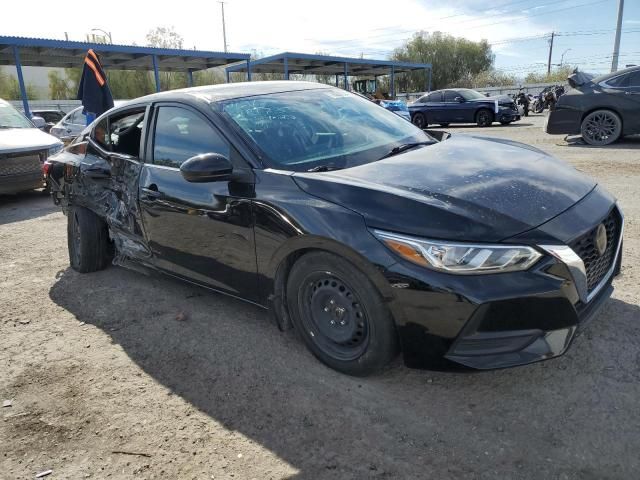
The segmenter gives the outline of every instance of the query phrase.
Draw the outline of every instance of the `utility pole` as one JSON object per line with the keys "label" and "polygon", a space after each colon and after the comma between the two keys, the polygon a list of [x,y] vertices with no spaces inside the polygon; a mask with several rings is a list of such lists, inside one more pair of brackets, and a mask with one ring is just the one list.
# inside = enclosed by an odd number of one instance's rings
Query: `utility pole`
{"label": "utility pole", "polygon": [[620,43],[622,22],[623,14],[624,0],[619,0],[617,24],[612,61],[611,72],[616,72],[618,68],[618,62]]}
{"label": "utility pole", "polygon": [[217,2],[221,4],[222,18],[223,36],[224,48],[224,52],[227,53],[227,49],[226,30],[224,9],[224,7],[225,1],[222,1]]}
{"label": "utility pole", "polygon": [[551,63],[552,57],[553,45],[555,33],[553,32],[552,31],[549,43],[550,44],[548,61],[547,76],[551,74]]}

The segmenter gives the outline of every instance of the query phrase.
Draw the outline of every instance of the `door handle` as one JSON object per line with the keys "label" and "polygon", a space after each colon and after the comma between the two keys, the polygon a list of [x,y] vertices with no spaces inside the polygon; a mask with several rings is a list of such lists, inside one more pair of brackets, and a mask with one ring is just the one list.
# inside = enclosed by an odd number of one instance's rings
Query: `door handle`
{"label": "door handle", "polygon": [[147,187],[144,187],[141,189],[143,194],[145,195],[147,199],[152,200],[154,200],[163,196],[163,193],[159,191],[156,184],[152,184]]}

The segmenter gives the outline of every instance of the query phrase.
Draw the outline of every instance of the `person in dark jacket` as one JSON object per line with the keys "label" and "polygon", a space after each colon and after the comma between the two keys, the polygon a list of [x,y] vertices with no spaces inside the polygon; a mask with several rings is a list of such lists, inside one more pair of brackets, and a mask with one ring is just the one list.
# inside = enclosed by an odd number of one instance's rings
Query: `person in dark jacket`
{"label": "person in dark jacket", "polygon": [[112,95],[108,85],[106,76],[98,56],[92,49],[89,49],[84,60],[84,64],[77,97],[81,101],[84,108],[83,112],[87,117],[87,124],[91,123],[95,118],[114,106]]}

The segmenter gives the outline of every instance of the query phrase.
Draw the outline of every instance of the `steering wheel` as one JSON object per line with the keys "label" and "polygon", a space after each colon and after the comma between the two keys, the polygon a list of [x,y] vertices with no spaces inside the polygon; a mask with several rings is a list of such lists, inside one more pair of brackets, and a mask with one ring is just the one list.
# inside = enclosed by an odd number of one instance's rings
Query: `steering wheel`
{"label": "steering wheel", "polygon": [[131,125],[127,127],[123,127],[123,129],[119,129],[113,133],[119,136],[125,136],[133,131],[139,124],[144,118],[144,113],[137,117]]}

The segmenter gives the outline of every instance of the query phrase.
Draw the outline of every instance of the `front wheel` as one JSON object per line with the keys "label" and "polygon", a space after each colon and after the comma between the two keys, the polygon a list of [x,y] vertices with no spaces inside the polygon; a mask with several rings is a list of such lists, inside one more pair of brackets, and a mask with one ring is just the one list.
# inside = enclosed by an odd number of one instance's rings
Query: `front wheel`
{"label": "front wheel", "polygon": [[490,126],[493,122],[493,112],[486,109],[482,109],[477,112],[476,117],[476,122],[479,127],[486,127]]}
{"label": "front wheel", "polygon": [[104,269],[110,260],[110,256],[108,228],[105,222],[93,212],[83,207],[74,206],[69,210],[67,227],[68,239],[68,250],[71,267],[81,273],[86,273]]}
{"label": "front wheel", "polygon": [[426,118],[423,113],[415,113],[412,119],[412,123],[418,127],[418,128],[422,129],[426,128],[428,124]]}
{"label": "front wheel", "polygon": [[397,352],[397,336],[393,320],[387,306],[376,288],[364,274],[350,263],[333,254],[325,252],[312,252],[301,257],[292,267],[287,284],[287,303],[294,326],[308,348],[318,359],[333,369],[349,375],[363,376],[372,373],[388,364]]}
{"label": "front wheel", "polygon": [[596,146],[601,146],[610,144],[618,140],[622,132],[622,122],[619,116],[611,110],[597,110],[587,115],[583,120],[581,126],[581,134],[586,143]]}

